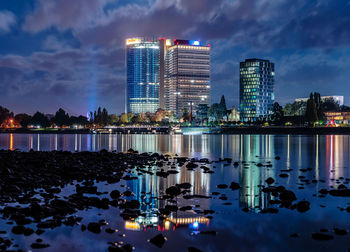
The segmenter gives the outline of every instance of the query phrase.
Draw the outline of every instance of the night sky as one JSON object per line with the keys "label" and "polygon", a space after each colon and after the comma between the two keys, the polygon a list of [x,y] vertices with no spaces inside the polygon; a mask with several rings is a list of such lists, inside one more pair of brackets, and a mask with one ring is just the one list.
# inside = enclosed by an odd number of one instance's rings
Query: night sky
{"label": "night sky", "polygon": [[307,97],[311,91],[317,91],[324,95],[345,95],[345,104],[350,105],[350,0],[168,0],[0,0],[0,104],[17,113],[24,112],[32,114],[38,110],[47,113],[54,113],[60,106],[72,115],[83,114],[100,106],[105,107],[112,113],[122,113],[124,108],[125,72],[124,59],[125,55],[124,44],[127,37],[140,36],[165,37],[185,39],[199,39],[211,45],[212,51],[212,102],[217,102],[224,93],[228,107],[238,104],[239,88],[239,62],[247,58],[262,58],[272,60],[275,64],[276,71],[275,92],[276,101],[282,104],[293,101],[296,97]]}

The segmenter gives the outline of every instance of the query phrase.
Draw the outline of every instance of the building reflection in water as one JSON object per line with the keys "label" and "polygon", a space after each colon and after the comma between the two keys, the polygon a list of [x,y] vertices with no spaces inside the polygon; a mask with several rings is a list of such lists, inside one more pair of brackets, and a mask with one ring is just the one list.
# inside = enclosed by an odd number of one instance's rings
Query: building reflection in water
{"label": "building reflection in water", "polygon": [[[270,194],[263,193],[258,185],[263,185],[268,177],[275,177],[275,170],[264,167],[257,167],[256,162],[265,163],[270,160],[274,153],[273,136],[271,135],[241,135],[240,152],[240,161],[244,163],[240,167],[239,180],[242,187],[239,193],[239,206],[256,212],[269,207],[269,202],[271,198]],[[252,163],[253,159],[257,161]],[[259,158],[263,156],[263,160]]]}
{"label": "building reflection in water", "polygon": [[[70,135],[56,134],[0,134],[0,148],[7,149],[18,149],[27,151],[31,149],[42,150],[97,151],[101,149],[106,149],[110,151],[127,151],[130,147],[141,152],[154,152],[198,158],[205,157],[211,159],[230,157],[235,160],[248,162],[239,169],[229,169],[222,164],[217,164],[215,176],[230,176],[243,185],[240,196],[240,206],[255,209],[268,207],[269,200],[260,191],[258,185],[265,184],[265,178],[278,176],[275,169],[293,169],[290,177],[283,180],[289,188],[297,183],[290,182],[300,182],[297,176],[304,176],[308,179],[325,179],[329,185],[334,185],[335,181],[330,180],[350,176],[350,169],[343,169],[350,166],[349,143],[349,136],[343,135],[317,135],[313,136],[297,135],[276,136],[272,135],[198,135],[194,136],[188,135],[152,135],[142,134],[138,135],[96,134],[74,134]],[[142,177],[134,187],[140,191],[144,190],[151,193],[150,195],[160,195],[167,187],[176,183],[189,182],[194,185],[192,193],[201,194],[206,194],[210,192],[211,175],[195,171],[188,171],[184,168],[178,167],[179,174],[171,175],[163,182],[158,181],[156,177]],[[253,162],[265,162],[269,160],[273,163],[273,168],[257,167]],[[312,167],[310,172],[305,173],[299,169]],[[277,161],[273,158],[277,155],[281,156],[281,160]],[[156,208],[161,207],[159,202],[154,202]],[[151,208],[146,206],[145,211],[153,212]]]}
{"label": "building reflection in water", "polygon": [[[139,201],[141,205],[140,209],[143,215],[132,221],[125,222],[125,228],[133,230],[142,230],[146,227],[157,226],[159,230],[166,230],[183,225],[193,224],[209,224],[209,219],[192,212],[178,211],[171,214],[168,219],[160,222],[157,213],[159,208],[164,208],[167,202],[158,198],[163,195],[168,187],[178,184],[187,182],[192,185],[189,194],[210,195],[210,182],[211,174],[205,173],[199,168],[192,171],[187,170],[186,166],[180,167],[176,166],[176,170],[180,173],[170,175],[166,178],[162,178],[155,175],[146,174],[138,176],[137,180],[128,181],[127,184],[130,189],[136,195],[132,198]],[[142,135],[133,139],[132,145],[135,150],[143,150],[146,148],[149,150],[155,150],[167,146],[172,150],[178,148],[174,143],[182,142],[182,138],[171,136],[174,142],[169,145],[169,142],[153,141],[149,141],[150,136],[146,135]],[[200,204],[196,201],[188,200],[179,197],[177,203],[179,207],[191,204],[195,206],[194,201],[201,205],[201,209],[210,209],[209,199],[201,199]],[[186,139],[185,150],[193,152],[194,139],[190,137]],[[154,174],[157,168],[152,167]]]}

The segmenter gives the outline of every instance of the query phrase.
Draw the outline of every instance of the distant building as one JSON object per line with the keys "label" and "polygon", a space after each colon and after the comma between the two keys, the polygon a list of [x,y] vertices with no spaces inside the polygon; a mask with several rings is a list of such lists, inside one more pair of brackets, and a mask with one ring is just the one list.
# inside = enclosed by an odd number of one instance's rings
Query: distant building
{"label": "distant building", "polygon": [[173,44],[168,45],[165,55],[165,74],[164,87],[165,105],[166,109],[173,111],[178,115],[180,115],[183,108],[185,108],[195,113],[199,104],[204,104],[209,105],[210,101],[210,46],[202,45],[199,41],[183,40],[175,39]]}
{"label": "distant building", "polygon": [[241,121],[254,121],[258,118],[267,116],[272,114],[273,105],[275,97],[274,96],[274,76],[275,74],[274,63],[267,60],[259,59],[248,59],[243,62],[240,62],[240,117]]}
{"label": "distant building", "polygon": [[236,109],[235,106],[233,106],[231,111],[229,115],[228,116],[228,121],[231,122],[235,122],[240,121],[240,117],[239,113]]}
{"label": "distant building", "polygon": [[334,120],[336,123],[341,124],[350,124],[350,112],[324,112],[324,116],[325,116],[327,122]]}
{"label": "distant building", "polygon": [[[328,99],[333,99],[339,106],[343,106],[344,104],[344,96],[321,96],[321,101],[324,101]],[[295,102],[308,102],[306,101],[310,98],[299,98],[295,99]]]}
{"label": "distant building", "polygon": [[158,41],[150,41],[140,38],[126,39],[126,107],[126,113],[131,112],[135,114],[149,112],[154,113],[159,107],[159,69],[160,47]]}

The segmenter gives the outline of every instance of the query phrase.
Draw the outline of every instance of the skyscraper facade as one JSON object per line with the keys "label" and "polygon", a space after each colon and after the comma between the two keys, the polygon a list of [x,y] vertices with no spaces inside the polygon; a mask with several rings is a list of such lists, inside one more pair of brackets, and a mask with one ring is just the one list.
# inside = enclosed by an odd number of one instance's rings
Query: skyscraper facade
{"label": "skyscraper facade", "polygon": [[274,101],[274,78],[275,74],[274,63],[267,60],[259,59],[248,59],[240,63],[240,121],[256,121],[260,117],[264,117],[272,114],[273,105]]}
{"label": "skyscraper facade", "polygon": [[209,105],[210,101],[210,46],[201,45],[200,41],[180,40],[175,39],[173,45],[168,45],[165,56],[165,71],[164,86],[165,105],[166,109],[173,111],[178,115],[182,115],[182,110],[186,109],[194,114],[199,104],[205,104]]}
{"label": "skyscraper facade", "polygon": [[140,38],[126,39],[126,80],[127,84],[126,93],[126,112],[131,112],[135,114],[146,112],[154,113],[159,107],[159,83],[160,51],[159,41],[150,41]]}

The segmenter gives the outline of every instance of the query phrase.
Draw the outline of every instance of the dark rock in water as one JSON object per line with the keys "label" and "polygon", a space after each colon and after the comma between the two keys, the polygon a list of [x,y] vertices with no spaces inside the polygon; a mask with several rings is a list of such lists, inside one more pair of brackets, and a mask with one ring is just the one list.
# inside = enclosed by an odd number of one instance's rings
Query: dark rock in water
{"label": "dark rock in water", "polygon": [[279,177],[284,178],[290,177],[289,176],[289,174],[283,173],[279,175]]}
{"label": "dark rock in water", "polygon": [[239,162],[235,162],[232,164],[236,167],[239,166]]}
{"label": "dark rock in water", "polygon": [[37,229],[35,233],[38,235],[40,235],[44,233],[45,231],[41,229]]}
{"label": "dark rock in water", "polygon": [[307,201],[301,201],[297,203],[297,210],[300,212],[305,212],[309,210],[310,208],[310,203]]}
{"label": "dark rock in water", "polygon": [[105,232],[111,234],[115,233],[115,230],[111,228],[107,228],[106,227]]}
{"label": "dark rock in water", "polygon": [[260,213],[272,213],[274,214],[278,213],[279,210],[276,208],[264,208],[266,209],[262,209]]}
{"label": "dark rock in water", "polygon": [[221,189],[225,189],[228,188],[228,185],[224,184],[221,184],[217,185],[217,188]]}
{"label": "dark rock in water", "polygon": [[220,193],[218,192],[212,192],[212,195],[220,195]]}
{"label": "dark rock in water", "polygon": [[182,211],[187,211],[192,210],[192,207],[190,206],[182,206],[184,207],[180,207],[179,210]]}
{"label": "dark rock in water", "polygon": [[209,235],[216,236],[217,234],[217,232],[213,230],[210,230],[206,231],[200,231],[200,233],[198,234],[205,235]]}
{"label": "dark rock in water", "polygon": [[278,156],[275,157],[276,160],[280,160],[280,157]]}
{"label": "dark rock in water", "polygon": [[286,189],[282,186],[277,186],[279,187],[272,186],[268,186],[270,187],[263,188],[262,191],[266,193],[270,192],[273,193],[278,193],[283,191]]}
{"label": "dark rock in water", "polygon": [[176,186],[183,189],[189,189],[193,186],[189,183],[185,182],[186,183],[177,184]]}
{"label": "dark rock in water", "polygon": [[199,165],[191,162],[189,162],[186,166],[186,168],[193,169],[193,168],[197,168],[198,166]]}
{"label": "dark rock in water", "polygon": [[31,246],[32,249],[42,249],[47,248],[51,245],[48,244],[38,243],[32,243]]}
{"label": "dark rock in water", "polygon": [[29,236],[33,234],[34,232],[34,230],[30,228],[25,228],[24,231],[24,233],[22,233],[26,236]]}
{"label": "dark rock in water", "polygon": [[299,234],[298,233],[294,233],[290,235],[290,237],[297,238],[299,237]]}
{"label": "dark rock in water", "polygon": [[177,196],[181,194],[181,189],[179,187],[175,186],[172,186],[166,189],[166,194],[170,195],[171,196]]}
{"label": "dark rock in water", "polygon": [[347,233],[347,231],[343,229],[334,228],[334,233],[337,235],[346,235]]}
{"label": "dark rock in water", "polygon": [[227,200],[228,199],[227,196],[222,196],[218,198],[221,200]]}
{"label": "dark rock in water", "polygon": [[166,238],[161,234],[156,235],[155,237],[151,238],[149,242],[158,247],[159,248],[161,248],[164,244],[166,240]]}
{"label": "dark rock in water", "polygon": [[129,244],[127,244],[123,246],[122,245],[122,249],[126,252],[132,252],[133,251],[133,247]]}
{"label": "dark rock in water", "polygon": [[280,200],[270,200],[269,203],[272,204],[280,204],[283,202]]}
{"label": "dark rock in water", "polygon": [[81,227],[81,231],[83,231],[83,232],[87,229],[86,225],[82,224]]}
{"label": "dark rock in water", "polygon": [[271,177],[270,177],[266,179],[265,182],[270,185],[271,184],[272,184],[276,181]]}
{"label": "dark rock in water", "polygon": [[242,188],[241,187],[238,183],[234,182],[231,182],[230,187],[230,189],[235,190]]}
{"label": "dark rock in water", "polygon": [[78,183],[76,186],[76,192],[79,193],[94,194],[98,193],[97,192],[97,187],[95,186],[80,186]]}
{"label": "dark rock in water", "polygon": [[14,226],[11,231],[12,231],[12,233],[17,234],[20,235],[18,234],[23,234],[25,229],[25,227],[23,226]]}
{"label": "dark rock in water", "polygon": [[170,215],[171,211],[167,209],[163,208],[160,208],[159,211],[160,214],[163,215],[167,216]]}
{"label": "dark rock in water", "polygon": [[347,189],[347,188],[344,184],[340,184],[338,187],[338,189]]}
{"label": "dark rock in water", "polygon": [[194,247],[188,247],[188,252],[202,252],[202,251]]}
{"label": "dark rock in water", "polygon": [[175,205],[166,205],[165,208],[166,209],[172,212],[176,212],[178,209],[179,208]]}
{"label": "dark rock in water", "polygon": [[134,193],[130,191],[125,191],[124,193],[123,191],[123,196],[129,197],[134,195]]}
{"label": "dark rock in water", "polygon": [[114,190],[110,193],[110,197],[113,199],[118,199],[121,195],[121,194],[118,190]]}
{"label": "dark rock in water", "polygon": [[323,189],[319,190],[320,195],[321,194],[325,194],[324,195],[328,194],[328,190],[326,189]]}
{"label": "dark rock in water", "polygon": [[312,236],[313,239],[318,240],[330,240],[334,238],[332,235],[321,233],[313,233]]}
{"label": "dark rock in water", "polygon": [[113,246],[108,247],[108,251],[111,252],[126,252],[124,249],[113,245]]}
{"label": "dark rock in water", "polygon": [[296,196],[295,196],[294,192],[287,190],[285,190],[281,192],[279,196],[280,200],[285,201],[289,201],[291,202],[296,200]]}
{"label": "dark rock in water", "polygon": [[133,200],[125,202],[124,207],[127,208],[134,209],[138,209],[140,206],[140,202],[137,200]]}
{"label": "dark rock in water", "polygon": [[340,197],[350,197],[350,189],[342,189],[340,190],[330,190],[329,193],[330,195]]}
{"label": "dark rock in water", "polygon": [[162,171],[158,171],[157,170],[156,175],[160,177],[167,178],[169,174],[168,172],[164,172],[162,169]]}
{"label": "dark rock in water", "polygon": [[98,234],[101,232],[101,227],[99,223],[94,222],[90,222],[87,227],[88,230],[93,233]]}
{"label": "dark rock in water", "polygon": [[242,211],[245,212],[249,212],[249,208],[245,207],[246,208],[242,208]]}

